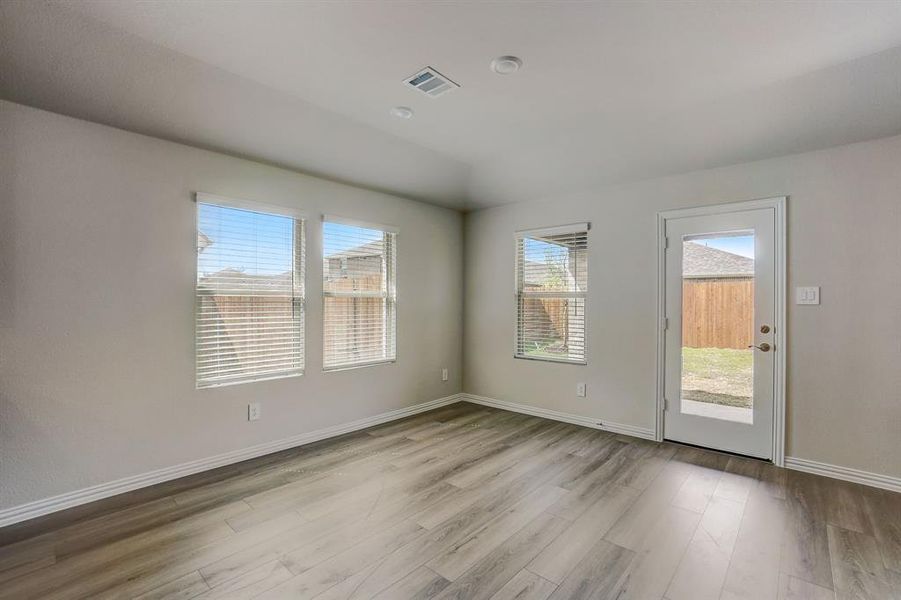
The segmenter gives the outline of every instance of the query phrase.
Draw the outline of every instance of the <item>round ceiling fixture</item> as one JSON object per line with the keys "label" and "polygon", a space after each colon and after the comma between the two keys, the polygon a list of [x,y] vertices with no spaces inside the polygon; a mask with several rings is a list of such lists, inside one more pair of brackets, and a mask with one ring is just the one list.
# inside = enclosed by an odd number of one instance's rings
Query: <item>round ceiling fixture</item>
{"label": "round ceiling fixture", "polygon": [[414,116],[414,112],[411,108],[404,106],[397,106],[390,109],[390,114],[395,117],[403,119],[409,119]]}
{"label": "round ceiling fixture", "polygon": [[515,56],[500,56],[491,61],[491,69],[498,74],[505,75],[514,73],[520,69],[522,65],[522,60]]}

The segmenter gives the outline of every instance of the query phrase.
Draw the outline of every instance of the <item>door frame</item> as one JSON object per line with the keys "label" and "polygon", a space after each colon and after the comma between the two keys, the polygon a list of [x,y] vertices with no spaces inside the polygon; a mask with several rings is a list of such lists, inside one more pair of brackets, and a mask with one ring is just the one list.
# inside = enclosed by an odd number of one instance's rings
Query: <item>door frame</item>
{"label": "door frame", "polygon": [[772,461],[776,466],[783,467],[785,459],[785,402],[787,342],[786,327],[787,282],[786,278],[787,238],[786,215],[787,196],[760,199],[662,211],[657,213],[657,384],[655,431],[655,439],[659,442],[663,441],[664,431],[665,348],[666,314],[665,310],[666,290],[666,223],[668,219],[719,214],[765,208],[773,208],[775,231],[775,303],[774,344],[776,352],[774,364],[774,385],[773,444]]}

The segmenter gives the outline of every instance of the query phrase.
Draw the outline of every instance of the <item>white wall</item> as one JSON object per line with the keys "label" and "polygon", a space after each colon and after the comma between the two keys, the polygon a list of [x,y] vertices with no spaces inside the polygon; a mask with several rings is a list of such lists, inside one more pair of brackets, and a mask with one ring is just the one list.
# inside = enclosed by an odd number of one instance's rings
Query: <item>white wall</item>
{"label": "white wall", "polygon": [[[24,2],[0,2],[0,97],[7,100],[192,146],[255,158],[279,166],[298,169],[302,172],[364,187],[427,199],[446,206],[460,206],[466,190],[470,167],[444,155],[326,109],[328,101],[315,105],[294,95],[260,83],[115,28],[81,13],[73,3]],[[316,74],[298,67],[291,74],[307,83],[322,81]],[[294,34],[320,56],[326,52],[296,29]],[[387,105],[383,111],[385,124],[400,131],[405,124],[387,115]],[[253,43],[242,37],[241,54],[246,59]],[[279,59],[266,55],[265,64],[287,68]],[[212,32],[204,17],[204,26],[191,28]],[[278,37],[269,29],[264,35]],[[370,104],[354,95],[360,104]]]}
{"label": "white wall", "polygon": [[[0,101],[0,509],[105,482],[284,438],[462,391],[652,429],[655,386],[655,215],[658,210],[789,194],[789,285],[822,285],[821,307],[789,306],[788,455],[901,477],[901,472],[901,226],[901,137],[783,158],[484,210],[466,216],[464,257],[461,216],[454,212]],[[195,190],[300,207],[311,216],[308,229],[307,374],[302,377],[195,391],[193,365],[194,206],[190,195]],[[320,239],[317,216],[324,212],[399,225],[398,288],[398,363],[330,374],[321,373]],[[591,220],[589,331],[589,366],[583,367],[512,359],[514,230]],[[246,422],[246,402],[263,401],[263,420]],[[573,388],[578,380],[589,383],[589,399],[576,399]],[[439,382],[442,366],[450,368],[451,382]]]}
{"label": "white wall", "polygon": [[[227,452],[454,394],[461,391],[462,217],[455,212],[16,105],[0,101],[0,509],[97,484]],[[306,374],[302,377],[195,391],[193,362],[194,190],[270,203],[300,207],[308,213]],[[326,213],[398,225],[398,361],[394,364],[326,374],[321,372],[321,260],[319,214]],[[249,399],[263,402],[263,419],[249,424],[245,415]],[[450,369],[450,382],[440,382],[440,368]]]}
{"label": "white wall", "polygon": [[[621,186],[600,188],[532,203],[510,205],[467,214],[465,232],[464,388],[465,392],[650,429],[654,427],[656,338],[656,213],[661,210],[784,195],[788,195],[789,285],[822,285],[822,306],[788,306],[788,455],[894,476],[901,474],[901,294],[901,136],[822,151]],[[518,229],[591,221],[588,317],[588,367],[512,359],[514,306],[514,232]],[[575,398],[575,383],[588,382],[589,398]]]}

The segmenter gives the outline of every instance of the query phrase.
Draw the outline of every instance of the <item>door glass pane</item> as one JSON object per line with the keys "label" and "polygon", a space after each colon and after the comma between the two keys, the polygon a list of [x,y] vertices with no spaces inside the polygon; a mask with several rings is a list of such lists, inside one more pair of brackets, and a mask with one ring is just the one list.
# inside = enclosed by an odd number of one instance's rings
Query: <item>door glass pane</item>
{"label": "door glass pane", "polygon": [[754,341],[754,231],[743,231],[683,237],[682,341],[681,413],[751,424],[753,420],[753,352],[748,347]]}

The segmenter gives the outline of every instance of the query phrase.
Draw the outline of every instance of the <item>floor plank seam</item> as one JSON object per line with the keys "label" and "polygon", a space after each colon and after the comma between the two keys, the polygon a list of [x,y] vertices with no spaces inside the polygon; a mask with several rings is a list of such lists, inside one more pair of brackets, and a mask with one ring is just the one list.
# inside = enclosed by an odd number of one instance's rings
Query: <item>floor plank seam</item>
{"label": "floor plank seam", "polygon": [[[554,600],[614,596],[683,600],[691,589],[707,598],[711,585],[730,597],[763,600],[787,586],[797,594],[852,587],[864,597],[884,600],[901,578],[891,567],[901,565],[901,495],[695,449],[647,441],[474,405],[456,404],[262,461],[137,504],[45,532],[51,546],[41,547],[40,536],[29,538],[10,555],[0,551],[0,579],[23,565],[26,570],[2,582],[0,598],[55,597],[133,597],[182,589],[185,597],[216,595],[240,588],[270,598],[299,597],[400,599],[426,585],[432,594],[455,598],[521,594]],[[687,569],[705,565],[703,549],[714,552],[721,575],[686,577]]]}

